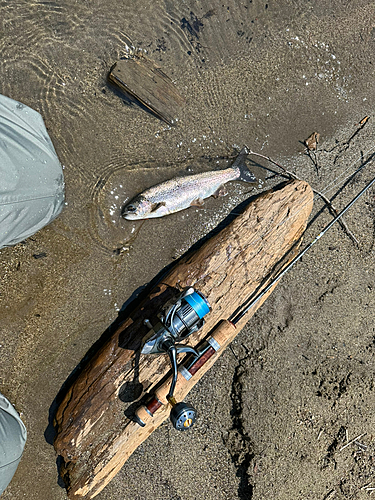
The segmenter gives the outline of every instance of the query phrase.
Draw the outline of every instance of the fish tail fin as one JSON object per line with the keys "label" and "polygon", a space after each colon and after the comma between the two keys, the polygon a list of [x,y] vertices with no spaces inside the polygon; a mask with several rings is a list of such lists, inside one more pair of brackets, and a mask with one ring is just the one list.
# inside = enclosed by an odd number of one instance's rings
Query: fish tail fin
{"label": "fish tail fin", "polygon": [[257,178],[254,173],[249,170],[246,164],[246,159],[249,153],[248,149],[244,146],[231,167],[239,171],[239,175],[238,179],[245,182],[252,183],[257,183]]}

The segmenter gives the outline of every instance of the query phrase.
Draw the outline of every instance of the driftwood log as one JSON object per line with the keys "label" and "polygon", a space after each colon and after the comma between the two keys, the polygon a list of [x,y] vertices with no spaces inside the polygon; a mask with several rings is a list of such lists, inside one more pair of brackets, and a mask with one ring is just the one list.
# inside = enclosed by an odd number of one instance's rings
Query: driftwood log
{"label": "driftwood log", "polygon": [[[167,355],[152,356],[140,354],[141,342],[148,330],[143,322],[147,317],[155,325],[156,315],[167,300],[174,296],[176,289],[192,285],[207,297],[213,309],[206,317],[206,323],[203,329],[189,337],[188,344],[195,346],[225,319],[229,317],[257,288],[266,287],[267,279],[282,262],[284,266],[292,256],[285,257],[303,234],[313,203],[313,194],[309,185],[302,181],[293,181],[262,194],[253,201],[226,227],[207,241],[198,249],[185,255],[125,318],[116,331],[96,353],[68,389],[55,415],[56,435],[54,445],[57,452],[62,458],[60,473],[67,487],[69,499],[90,499],[99,493],[118,472],[132,453],[168,416],[170,408],[166,405],[156,412],[152,421],[142,428],[131,418],[147,396],[171,374]],[[175,398],[180,401],[191,388],[212,365],[266,298],[262,298],[229,333],[224,346],[190,380],[183,388],[176,388]]]}

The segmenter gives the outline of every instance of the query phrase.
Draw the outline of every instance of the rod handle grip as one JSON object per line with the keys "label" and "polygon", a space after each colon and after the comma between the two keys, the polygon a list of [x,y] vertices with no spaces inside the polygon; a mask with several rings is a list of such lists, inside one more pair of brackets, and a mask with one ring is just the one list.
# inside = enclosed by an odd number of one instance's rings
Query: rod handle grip
{"label": "rod handle grip", "polygon": [[141,426],[145,426],[147,424],[151,421],[153,417],[148,412],[145,405],[143,405],[136,409],[136,411],[135,414]]}
{"label": "rod handle grip", "polygon": [[214,339],[220,346],[220,348],[226,347],[233,339],[233,335],[236,327],[233,323],[228,320],[222,320],[218,325],[213,331],[211,335]]}

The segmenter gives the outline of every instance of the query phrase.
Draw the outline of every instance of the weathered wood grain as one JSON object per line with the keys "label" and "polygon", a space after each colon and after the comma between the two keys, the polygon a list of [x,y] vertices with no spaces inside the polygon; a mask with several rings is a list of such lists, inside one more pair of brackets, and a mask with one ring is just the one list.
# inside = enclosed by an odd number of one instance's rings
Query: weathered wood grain
{"label": "weathered wood grain", "polygon": [[181,107],[185,104],[185,100],[178,91],[176,87],[168,76],[153,62],[145,57],[137,56],[133,56],[117,61],[112,67],[108,76],[109,80],[116,85],[123,91],[134,97],[151,111],[159,118],[171,126],[180,113]]}
{"label": "weathered wood grain", "polygon": [[[65,481],[70,499],[92,498],[102,490],[120,469],[131,454],[169,415],[169,406],[164,406],[157,411],[151,423],[142,428],[131,419],[132,412],[137,408],[146,392],[152,393],[155,388],[170,372],[167,356],[140,355],[141,340],[148,331],[143,322],[146,317],[155,323],[156,315],[167,300],[174,295],[177,287],[194,286],[208,298],[213,310],[206,317],[206,323],[202,330],[191,336],[188,343],[194,346],[224,319],[228,318],[247,297],[260,286],[303,233],[313,204],[313,195],[310,186],[302,181],[293,181],[259,196],[233,221],[219,233],[204,243],[198,250],[189,253],[176,264],[163,279],[131,313],[91,360],[67,392],[56,413],[55,419],[57,432],[54,444],[56,450],[63,460],[61,474]],[[225,350],[221,348],[176,396],[181,399]],[[239,323],[227,343],[233,339],[266,298],[252,308]],[[135,386],[142,389],[141,393],[129,398],[125,404],[121,399],[127,388]]]}

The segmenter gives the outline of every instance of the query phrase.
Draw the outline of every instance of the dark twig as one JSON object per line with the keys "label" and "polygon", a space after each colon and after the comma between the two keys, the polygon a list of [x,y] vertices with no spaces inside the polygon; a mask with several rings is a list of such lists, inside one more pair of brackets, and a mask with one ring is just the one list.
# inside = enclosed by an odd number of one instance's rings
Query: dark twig
{"label": "dark twig", "polygon": [[[320,192],[313,189],[314,193],[320,196],[327,205],[330,211],[333,216],[337,216],[339,212],[337,209],[325,195]],[[355,236],[354,235],[348,227],[345,221],[341,218],[339,222],[341,226],[352,241],[359,249],[359,243]]]}
{"label": "dark twig", "polygon": [[311,150],[307,149],[305,154],[309,157],[313,164],[315,168],[317,174],[319,174],[319,167],[316,152]]}

